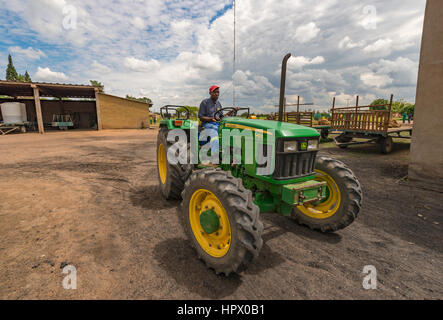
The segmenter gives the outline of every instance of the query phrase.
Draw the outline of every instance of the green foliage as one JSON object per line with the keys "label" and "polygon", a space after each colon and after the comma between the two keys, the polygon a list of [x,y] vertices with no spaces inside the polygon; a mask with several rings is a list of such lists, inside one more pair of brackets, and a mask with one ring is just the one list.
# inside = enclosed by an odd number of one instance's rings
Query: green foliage
{"label": "green foliage", "polygon": [[8,65],[6,71],[6,79],[7,81],[26,82],[32,82],[32,81],[27,71],[26,71],[24,75],[18,74],[13,63],[11,55],[9,53],[8,58]]}
{"label": "green foliage", "polygon": [[24,81],[27,82],[32,82],[31,78],[27,70],[26,71],[24,77]]}
{"label": "green foliage", "polygon": [[90,80],[90,82],[92,86],[102,88],[100,89],[104,91],[104,86],[101,82],[94,80]]}
{"label": "green foliage", "polygon": [[400,112],[401,114],[405,113],[408,114],[412,114],[413,116],[415,109],[415,105],[410,103],[406,103],[402,110]]}
{"label": "green foliage", "polygon": [[126,95],[126,99],[134,101],[142,102],[148,104],[152,105],[152,100],[150,98],[144,97],[138,98],[128,95]]}
{"label": "green foliage", "polygon": [[17,81],[18,75],[18,74],[13,64],[11,55],[9,53],[8,60],[8,65],[6,71],[6,80],[9,81]]}
{"label": "green foliage", "polygon": [[414,109],[414,105],[410,103],[403,100],[400,100],[393,103],[393,112],[402,114],[406,112],[407,114],[412,113],[413,115]]}
{"label": "green foliage", "polygon": [[321,117],[323,118],[330,119],[331,118],[331,114],[326,112],[322,112],[324,113],[321,113]]}
{"label": "green foliage", "polygon": [[[408,114],[413,114],[415,105],[408,102],[402,99],[399,100],[392,103],[392,112],[394,113],[398,113],[402,114],[406,112]],[[370,105],[374,105],[387,104],[387,106],[381,107],[374,107],[370,109],[372,110],[388,110],[389,108],[389,101],[384,99],[378,99],[373,101]]]}
{"label": "green foliage", "polygon": [[389,107],[387,106],[386,105],[389,105],[389,101],[384,99],[376,99],[369,105],[373,106],[380,105],[384,105],[386,106],[383,106],[371,107],[370,110],[388,110]]}

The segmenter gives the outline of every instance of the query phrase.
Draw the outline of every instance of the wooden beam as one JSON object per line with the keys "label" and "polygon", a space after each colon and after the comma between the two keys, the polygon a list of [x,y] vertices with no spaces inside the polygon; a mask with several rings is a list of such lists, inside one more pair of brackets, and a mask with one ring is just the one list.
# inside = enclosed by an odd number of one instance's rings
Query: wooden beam
{"label": "wooden beam", "polygon": [[42,116],[41,102],[40,99],[39,88],[35,85],[31,85],[32,89],[33,87],[34,97],[35,107],[36,111],[38,128],[39,129],[39,133],[42,134],[44,133],[44,128]]}
{"label": "wooden beam", "polygon": [[95,93],[96,105],[97,123],[97,130],[101,130],[103,129],[102,124],[101,113],[100,104],[99,95],[100,91],[98,88],[94,88]]}

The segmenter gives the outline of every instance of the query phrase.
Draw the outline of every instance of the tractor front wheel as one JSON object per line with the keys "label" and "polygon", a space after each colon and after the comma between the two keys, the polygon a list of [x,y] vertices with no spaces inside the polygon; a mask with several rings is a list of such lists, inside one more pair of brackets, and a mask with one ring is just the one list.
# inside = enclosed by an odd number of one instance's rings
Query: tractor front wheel
{"label": "tractor front wheel", "polygon": [[295,207],[292,213],[292,217],[301,224],[306,225],[312,229],[324,232],[332,232],[346,227],[352,223],[357,216],[361,208],[362,202],[362,192],[360,184],[358,180],[350,169],[342,162],[330,158],[322,157],[318,157],[316,164],[316,181],[322,181],[327,183],[327,198],[322,201],[314,203],[310,203],[300,206]]}
{"label": "tractor front wheel", "polygon": [[244,270],[258,255],[263,243],[261,236],[263,229],[263,225],[259,218],[259,208],[254,204],[251,191],[245,189],[241,180],[233,177],[231,173],[218,169],[211,168],[194,172],[186,182],[182,196],[183,200],[181,207],[184,228],[192,246],[196,249],[198,257],[204,261],[208,267],[214,269],[217,274],[224,273],[227,277],[231,272],[238,273]]}

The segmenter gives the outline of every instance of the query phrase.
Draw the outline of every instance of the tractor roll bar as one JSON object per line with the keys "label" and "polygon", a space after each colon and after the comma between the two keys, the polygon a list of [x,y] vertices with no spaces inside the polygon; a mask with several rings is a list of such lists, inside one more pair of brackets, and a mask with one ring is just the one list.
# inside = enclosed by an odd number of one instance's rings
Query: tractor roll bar
{"label": "tractor roll bar", "polygon": [[[190,118],[190,114],[191,112],[189,108],[185,106],[170,105],[166,105],[161,108],[160,111],[161,116],[163,119],[166,118],[170,119],[171,118],[171,114],[169,113],[169,109],[170,109],[176,112],[177,117],[178,116],[184,111],[186,112],[186,119],[188,119]],[[177,109],[182,109],[181,108],[185,110],[179,110]],[[165,111],[165,113],[162,112]]]}

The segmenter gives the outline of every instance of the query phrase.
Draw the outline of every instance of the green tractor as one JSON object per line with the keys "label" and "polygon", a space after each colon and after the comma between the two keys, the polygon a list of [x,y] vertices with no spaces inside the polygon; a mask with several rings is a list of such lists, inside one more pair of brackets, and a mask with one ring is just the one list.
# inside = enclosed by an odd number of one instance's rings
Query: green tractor
{"label": "green tractor", "polygon": [[[235,151],[232,145],[233,137],[225,138],[221,131],[240,130],[244,133],[251,133],[249,137],[255,150],[261,144],[261,150],[270,150],[271,168],[268,174],[258,173],[264,164],[253,159],[252,163],[245,161],[251,151],[246,151],[248,142],[246,138],[241,142],[236,161],[234,156],[216,166],[202,163],[179,162],[175,164],[168,160],[168,151],[177,141],[168,140],[168,134],[175,129],[180,129],[186,132],[186,148],[189,155],[192,143],[196,143],[200,152],[202,147],[198,145],[197,137],[191,132],[197,130],[198,122],[189,119],[189,112],[184,107],[172,106],[163,107],[157,143],[157,158],[159,182],[162,194],[167,199],[181,199],[181,214],[183,226],[192,246],[196,249],[198,257],[218,274],[240,273],[258,256],[263,243],[262,236],[263,224],[260,220],[260,213],[275,212],[287,216],[312,229],[324,232],[333,232],[344,228],[351,224],[359,213],[362,202],[362,193],[359,181],[350,169],[342,162],[326,157],[317,157],[320,135],[315,129],[283,122],[282,117],[287,61],[291,55],[287,54],[283,60],[280,99],[279,121],[261,120],[237,117],[234,108],[226,108],[217,112],[222,115],[229,109],[232,115],[221,119],[219,131],[220,150]],[[170,110],[177,110],[177,117],[171,117]]]}

